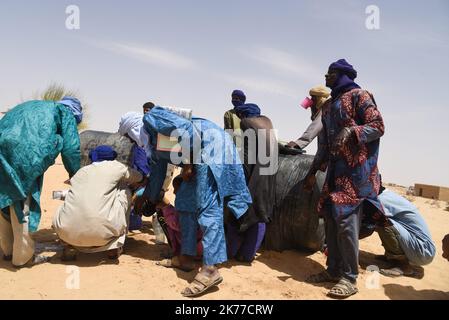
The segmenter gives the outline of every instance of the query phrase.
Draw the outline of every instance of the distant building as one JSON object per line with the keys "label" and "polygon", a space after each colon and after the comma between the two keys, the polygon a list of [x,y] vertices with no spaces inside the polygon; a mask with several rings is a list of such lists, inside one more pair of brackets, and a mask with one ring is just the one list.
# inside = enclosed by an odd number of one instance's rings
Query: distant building
{"label": "distant building", "polygon": [[429,185],[421,184],[415,184],[414,190],[415,194],[415,196],[418,196],[432,199],[445,201],[449,201],[449,188],[438,186]]}

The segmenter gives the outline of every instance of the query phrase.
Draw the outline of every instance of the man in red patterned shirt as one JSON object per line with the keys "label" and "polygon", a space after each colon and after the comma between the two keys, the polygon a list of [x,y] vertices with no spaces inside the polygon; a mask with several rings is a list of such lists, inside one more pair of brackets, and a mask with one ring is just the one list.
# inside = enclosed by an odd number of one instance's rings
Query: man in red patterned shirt
{"label": "man in red patterned shirt", "polygon": [[312,283],[325,282],[338,282],[329,292],[329,296],[344,298],[348,297],[358,292],[356,281],[358,274],[359,235],[361,220],[365,206],[375,206],[382,215],[374,218],[382,219],[383,208],[378,198],[380,183],[380,178],[377,165],[380,138],[384,133],[384,125],[381,115],[371,94],[358,86],[354,81],[357,76],[356,70],[343,58],[330,65],[326,78],[326,86],[332,89],[330,102],[323,107],[322,121],[324,125],[319,137],[319,147],[312,166],[305,180],[304,187],[306,191],[311,189],[315,181],[315,175],[318,170],[327,171],[327,175],[323,188],[318,210],[326,219],[326,237],[328,249],[327,271],[309,277],[307,281]]}

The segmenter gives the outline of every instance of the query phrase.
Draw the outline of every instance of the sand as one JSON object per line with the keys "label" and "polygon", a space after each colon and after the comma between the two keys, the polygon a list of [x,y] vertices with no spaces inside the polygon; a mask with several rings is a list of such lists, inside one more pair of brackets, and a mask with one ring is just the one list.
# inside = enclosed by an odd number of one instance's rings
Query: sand
{"label": "sand", "polygon": [[[63,182],[68,178],[60,161],[46,172],[42,201],[43,213],[40,229],[34,236],[36,240],[43,243],[47,250],[44,254],[53,257],[49,263],[33,267],[16,270],[8,262],[0,261],[0,299],[176,299],[184,299],[179,293],[193,278],[195,274],[159,267],[154,263],[160,259],[161,252],[167,251],[167,246],[155,244],[150,218],[145,218],[144,227],[141,232],[130,233],[125,247],[126,253],[120,257],[119,262],[108,260],[105,253],[91,254],[80,254],[76,262],[64,263],[59,258],[60,254],[56,236],[51,229],[52,216],[61,202],[51,199],[51,191],[56,190],[67,189]],[[303,281],[308,275],[324,270],[325,255],[320,252],[310,255],[297,251],[274,252],[270,251],[261,251],[252,265],[245,265],[235,262],[228,262],[219,269],[224,279],[221,285],[200,298],[216,300],[227,299],[277,299],[327,299],[326,294],[331,285],[315,285],[307,284]],[[449,299],[449,262],[442,258],[441,241],[445,234],[449,233],[449,212],[445,210],[447,203],[412,196],[413,203],[420,209],[428,224],[437,247],[437,254],[433,262],[424,268],[424,275],[423,279],[403,278],[388,278],[370,270],[378,263],[374,258],[374,254],[382,254],[383,250],[377,234],[361,241],[359,293],[349,299]],[[405,188],[391,187],[395,191],[405,195]]]}

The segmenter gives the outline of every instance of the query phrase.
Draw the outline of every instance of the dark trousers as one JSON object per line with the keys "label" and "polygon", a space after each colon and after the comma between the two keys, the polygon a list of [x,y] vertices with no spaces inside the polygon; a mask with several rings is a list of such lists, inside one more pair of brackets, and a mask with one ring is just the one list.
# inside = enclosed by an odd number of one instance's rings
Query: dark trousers
{"label": "dark trousers", "polygon": [[376,232],[377,231],[382,242],[382,246],[384,247],[385,251],[385,255],[388,259],[392,260],[403,261],[407,261],[405,254],[400,245],[399,238],[400,237],[399,233],[394,226],[389,226],[387,227],[380,227],[376,228]]}
{"label": "dark trousers", "polygon": [[355,211],[346,217],[336,220],[332,214],[332,207],[329,206],[325,217],[326,225],[326,240],[328,248],[327,270],[332,276],[345,278],[355,284],[358,275],[359,249],[359,234],[362,216],[362,204]]}

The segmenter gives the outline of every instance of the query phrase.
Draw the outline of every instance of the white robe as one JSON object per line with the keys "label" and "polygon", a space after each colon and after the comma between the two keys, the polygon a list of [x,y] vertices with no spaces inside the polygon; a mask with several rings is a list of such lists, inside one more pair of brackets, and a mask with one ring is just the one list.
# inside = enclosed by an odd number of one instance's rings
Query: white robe
{"label": "white robe", "polygon": [[64,204],[58,209],[53,220],[53,227],[61,240],[83,252],[95,252],[111,250],[123,246],[127,231],[131,201],[131,194],[126,185],[138,182],[143,178],[141,174],[117,161],[105,161],[89,165],[79,170],[71,180],[71,188],[66,196]]}

